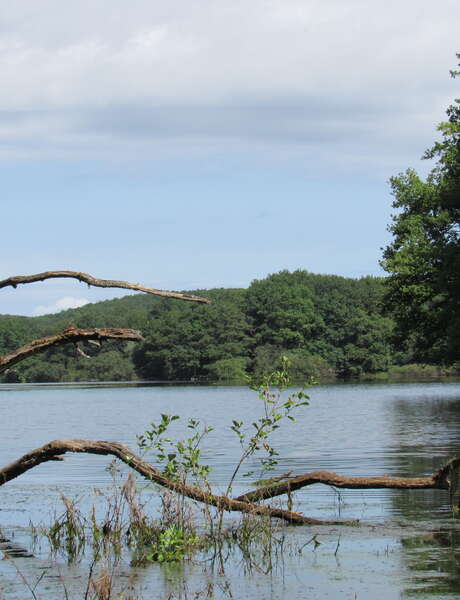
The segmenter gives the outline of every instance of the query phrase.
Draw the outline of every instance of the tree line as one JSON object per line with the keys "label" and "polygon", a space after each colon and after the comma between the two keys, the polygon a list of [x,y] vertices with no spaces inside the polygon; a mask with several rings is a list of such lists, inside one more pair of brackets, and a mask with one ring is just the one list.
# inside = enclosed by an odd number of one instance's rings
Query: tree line
{"label": "tree line", "polygon": [[248,373],[265,373],[273,370],[284,354],[289,357],[292,378],[302,380],[311,377],[322,379],[347,378],[386,372],[391,366],[409,364],[413,358],[410,349],[400,350],[393,343],[394,321],[383,313],[384,279],[373,277],[354,279],[330,275],[312,274],[302,269],[293,272],[283,271],[255,281],[246,289],[223,289],[199,290],[193,292],[213,301],[211,305],[201,305],[139,295],[90,304],[80,308],[39,317],[0,316],[0,354],[5,354],[31,339],[52,334],[72,323],[79,327],[128,327],[142,332],[144,339],[142,343],[107,342],[102,348],[86,347],[84,357],[72,345],[50,350],[27,360],[5,375],[3,380],[31,382],[151,380],[174,381],[239,381]]}

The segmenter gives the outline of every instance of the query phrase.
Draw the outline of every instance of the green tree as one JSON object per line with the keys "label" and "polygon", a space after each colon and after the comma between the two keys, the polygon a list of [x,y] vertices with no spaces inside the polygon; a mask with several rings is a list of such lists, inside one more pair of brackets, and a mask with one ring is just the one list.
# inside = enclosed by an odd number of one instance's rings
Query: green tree
{"label": "green tree", "polygon": [[242,308],[244,290],[217,289],[203,292],[213,303],[204,310],[200,307],[180,303],[159,302],[151,313],[149,322],[145,328],[145,342],[136,348],[133,358],[137,373],[144,379],[154,379],[167,380],[178,379],[183,380],[214,377],[220,378],[219,361],[241,358],[239,373],[243,374],[244,369],[241,365],[246,363],[249,341],[247,320]]}
{"label": "green tree", "polygon": [[[387,282],[386,304],[397,321],[399,343],[411,349],[414,359],[444,363],[451,363],[460,359],[460,338],[458,334],[460,326],[460,99],[456,99],[447,110],[447,121],[437,126],[443,138],[424,154],[423,159],[436,159],[436,164],[424,182],[415,171],[409,170],[391,179],[392,192],[395,198],[393,206],[397,211],[389,228],[393,235],[393,241],[384,251],[382,265],[390,275]],[[451,71],[453,77],[460,75],[460,71]]]}
{"label": "green tree", "polygon": [[306,271],[298,270],[292,273],[286,270],[269,276],[262,280],[254,280],[248,290],[246,297],[246,311],[252,322],[256,345],[271,345],[289,349],[305,347],[311,339],[315,338],[317,323],[317,316],[314,309],[313,294],[308,284],[308,275]]}

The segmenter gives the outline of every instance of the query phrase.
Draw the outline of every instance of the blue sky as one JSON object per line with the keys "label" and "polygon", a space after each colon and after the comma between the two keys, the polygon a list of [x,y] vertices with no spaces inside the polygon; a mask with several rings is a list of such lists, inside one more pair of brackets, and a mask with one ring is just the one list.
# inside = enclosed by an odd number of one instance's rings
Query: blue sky
{"label": "blue sky", "polygon": [[[243,286],[280,269],[298,269],[357,277],[379,273],[380,248],[390,240],[386,230],[392,210],[387,178],[409,167],[427,171],[418,158],[436,137],[435,127],[459,89],[447,72],[455,67],[460,17],[459,2],[414,0],[404,2],[281,0],[170,2],[98,0],[68,4],[55,0],[17,0],[0,10],[0,165],[2,217],[0,277],[57,269],[82,270],[101,277],[128,280],[167,289]],[[72,281],[53,281],[2,291],[1,313],[39,314],[124,293],[90,289]]]}

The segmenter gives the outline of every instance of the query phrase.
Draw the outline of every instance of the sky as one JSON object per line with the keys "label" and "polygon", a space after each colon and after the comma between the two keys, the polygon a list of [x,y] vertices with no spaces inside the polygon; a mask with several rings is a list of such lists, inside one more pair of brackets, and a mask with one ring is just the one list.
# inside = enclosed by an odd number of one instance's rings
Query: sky
{"label": "sky", "polygon": [[[419,158],[437,137],[436,126],[458,93],[458,80],[449,78],[449,70],[456,67],[459,44],[460,3],[456,0],[388,0],[384,3],[376,0],[168,0],[82,0],[68,4],[58,0],[7,0],[0,7],[0,173],[1,189],[0,278],[55,269],[79,270],[102,278],[122,279],[164,289],[188,290],[215,287],[246,287],[253,280],[284,269],[351,276],[380,275],[381,248],[391,240],[387,229],[392,211],[388,178],[410,167],[425,174],[430,165]],[[0,313],[31,315],[42,314],[126,294],[122,291],[92,290],[77,282],[56,280],[1,290]]]}

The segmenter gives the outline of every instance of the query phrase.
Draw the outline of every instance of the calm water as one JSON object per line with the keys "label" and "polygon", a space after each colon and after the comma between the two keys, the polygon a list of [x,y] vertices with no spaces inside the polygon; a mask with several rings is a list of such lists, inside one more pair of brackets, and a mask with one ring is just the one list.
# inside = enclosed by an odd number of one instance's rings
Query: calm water
{"label": "calm water", "polygon": [[[140,590],[140,598],[189,598],[212,582],[215,598],[228,598],[228,585],[234,598],[371,598],[460,598],[460,529],[451,516],[446,491],[337,491],[316,485],[296,493],[297,509],[310,516],[331,519],[360,519],[361,527],[311,528],[290,528],[292,540],[300,545],[316,534],[321,544],[314,552],[308,547],[300,554],[286,552],[285,562],[270,575],[242,573],[237,559],[228,558],[227,580],[204,572],[193,563],[179,567],[152,565],[141,571],[125,572],[125,578]],[[350,475],[380,475],[420,476],[430,474],[451,457],[460,454],[460,383],[426,383],[422,384],[350,385],[328,385],[310,389],[311,405],[299,411],[297,423],[286,423],[272,440],[280,455],[278,471],[300,473],[323,468]],[[136,437],[163,413],[180,414],[184,419],[174,422],[172,437],[186,436],[186,418],[199,418],[215,428],[204,444],[204,458],[213,468],[211,479],[217,489],[223,489],[239,455],[239,446],[228,426],[232,418],[250,423],[260,415],[260,403],[253,392],[239,387],[0,385],[0,464],[4,464],[53,439],[74,438],[116,440],[136,448]],[[111,484],[106,468],[110,460],[104,457],[78,455],[66,457],[65,462],[51,462],[40,466],[0,489],[0,528],[23,544],[30,547],[29,522],[46,522],[59,502],[59,491],[90,503],[91,489]],[[32,597],[20,580],[11,561],[0,562],[0,599]],[[62,591],[54,564],[35,592],[42,598],[62,598]],[[51,567],[49,558],[38,553],[35,559],[17,559],[32,581],[39,577],[45,567]],[[85,578],[77,566],[74,573],[64,572],[75,587],[72,598],[84,597],[77,583]],[[236,495],[249,487],[243,477],[233,486]]]}

